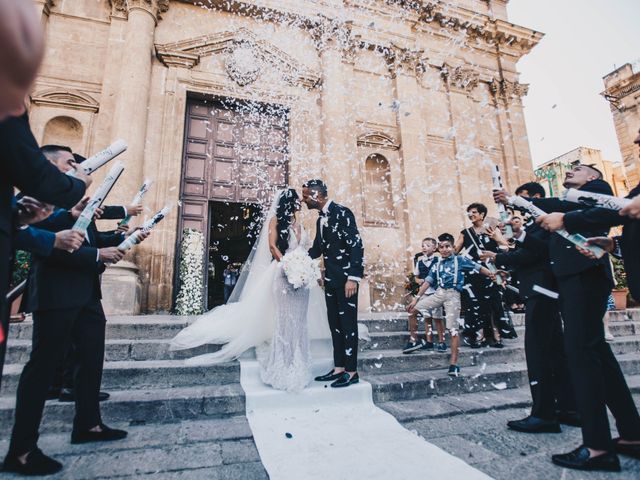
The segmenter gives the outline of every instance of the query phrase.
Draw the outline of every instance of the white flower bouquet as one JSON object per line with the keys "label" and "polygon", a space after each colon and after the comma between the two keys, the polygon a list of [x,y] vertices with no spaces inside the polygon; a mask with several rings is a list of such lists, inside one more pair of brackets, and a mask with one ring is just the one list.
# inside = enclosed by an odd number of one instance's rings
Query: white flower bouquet
{"label": "white flower bouquet", "polygon": [[320,264],[319,260],[313,260],[303,248],[298,248],[285,254],[281,260],[281,265],[290,284],[296,289],[303,287],[308,288],[321,277]]}

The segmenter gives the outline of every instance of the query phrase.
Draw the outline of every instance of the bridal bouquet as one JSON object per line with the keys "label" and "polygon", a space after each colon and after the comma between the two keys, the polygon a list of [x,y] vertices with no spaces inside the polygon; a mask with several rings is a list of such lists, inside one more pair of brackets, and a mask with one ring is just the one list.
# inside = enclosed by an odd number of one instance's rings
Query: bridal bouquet
{"label": "bridal bouquet", "polygon": [[312,284],[320,278],[321,274],[319,260],[315,260],[310,257],[307,252],[299,248],[285,254],[281,260],[281,265],[290,284],[296,289],[303,287],[309,288]]}

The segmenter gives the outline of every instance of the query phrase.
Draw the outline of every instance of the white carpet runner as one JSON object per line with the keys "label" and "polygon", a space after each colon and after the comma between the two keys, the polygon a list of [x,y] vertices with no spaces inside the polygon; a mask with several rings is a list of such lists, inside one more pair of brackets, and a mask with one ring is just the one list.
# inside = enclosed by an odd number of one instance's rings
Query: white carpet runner
{"label": "white carpet runner", "polygon": [[[246,414],[263,464],[272,480],[338,480],[415,478],[417,474],[441,480],[488,480],[488,476],[401,426],[393,417],[373,404],[371,384],[362,380],[356,385],[341,389],[330,388],[329,383],[314,382],[301,393],[295,394],[275,390],[261,383],[257,361],[247,356],[241,359],[241,383],[246,395]],[[325,356],[325,360],[314,360],[314,375],[325,374],[332,366],[332,360]]]}

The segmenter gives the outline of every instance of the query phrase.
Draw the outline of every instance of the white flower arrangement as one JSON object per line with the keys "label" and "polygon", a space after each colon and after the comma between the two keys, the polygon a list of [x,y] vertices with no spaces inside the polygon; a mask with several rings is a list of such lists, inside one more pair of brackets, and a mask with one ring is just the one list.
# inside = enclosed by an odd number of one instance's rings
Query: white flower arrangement
{"label": "white flower arrangement", "polygon": [[321,277],[320,262],[311,258],[305,250],[301,248],[298,248],[285,254],[281,260],[281,265],[290,284],[296,289],[303,287],[308,288]]}
{"label": "white flower arrangement", "polygon": [[204,290],[203,275],[204,237],[202,232],[192,229],[185,229],[181,246],[181,256],[179,277],[180,281],[180,289],[176,303],[176,314],[181,315],[197,315],[203,313],[204,309],[203,294]]}

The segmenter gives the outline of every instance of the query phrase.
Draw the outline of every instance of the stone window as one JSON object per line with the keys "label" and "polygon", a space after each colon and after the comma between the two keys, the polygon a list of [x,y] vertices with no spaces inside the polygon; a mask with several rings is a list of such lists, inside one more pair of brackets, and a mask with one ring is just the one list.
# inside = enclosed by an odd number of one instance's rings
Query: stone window
{"label": "stone window", "polygon": [[365,181],[364,190],[365,222],[376,224],[386,224],[395,222],[395,209],[393,203],[393,196],[391,178],[390,165],[387,159],[382,155],[376,153],[368,156],[365,162],[365,173],[364,177]]}

